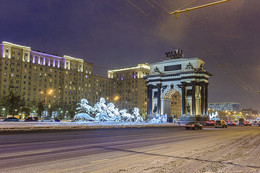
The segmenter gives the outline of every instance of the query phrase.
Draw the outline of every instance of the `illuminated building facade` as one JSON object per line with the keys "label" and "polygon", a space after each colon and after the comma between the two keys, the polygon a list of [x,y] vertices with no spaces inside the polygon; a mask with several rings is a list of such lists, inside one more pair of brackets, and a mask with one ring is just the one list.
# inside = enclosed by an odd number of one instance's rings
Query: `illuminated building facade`
{"label": "illuminated building facade", "polygon": [[28,106],[33,102],[40,102],[45,100],[45,96],[50,88],[54,91],[52,95],[48,96],[47,103],[49,108],[52,105],[57,103],[74,104],[80,101],[80,99],[90,96],[91,90],[91,80],[93,64],[85,62],[81,59],[68,56],[58,56],[32,50],[30,47],[14,44],[7,42],[2,42],[0,51],[1,55],[0,72],[0,98],[2,102],[4,97],[10,95],[11,92],[25,100],[26,105]]}
{"label": "illuminated building facade", "polygon": [[131,114],[131,110],[135,107],[138,107],[140,111],[140,114],[146,115],[147,103],[147,91],[146,82],[143,77],[149,75],[150,69],[150,68],[149,64],[145,63],[144,64],[140,64],[136,67],[125,68],[121,69],[109,70],[108,73],[108,78],[112,80],[111,91],[111,103],[113,99],[113,101],[119,109],[127,109]]}
{"label": "illuminated building facade", "polygon": [[154,63],[150,65],[150,75],[145,77],[147,82],[148,92],[148,101],[147,110],[148,114],[156,113],[162,115],[167,114],[169,119],[169,115],[177,116],[178,118],[182,115],[208,115],[208,80],[211,75],[210,73],[206,71],[204,67],[205,63],[202,59],[198,58],[184,58],[183,51],[178,49],[177,49],[172,52],[167,52],[166,55],[165,60],[160,62]]}
{"label": "illuminated building facade", "polygon": [[235,112],[233,111],[239,112],[239,103],[229,102],[220,102],[218,103],[209,103],[209,109],[212,110],[218,111],[222,111],[225,112],[223,111]]}
{"label": "illuminated building facade", "polygon": [[91,100],[89,101],[91,105],[93,105],[98,102],[99,102],[101,97],[105,98],[107,102],[113,102],[113,100],[111,100],[111,96],[112,80],[108,78],[96,75],[92,75],[91,90]]}

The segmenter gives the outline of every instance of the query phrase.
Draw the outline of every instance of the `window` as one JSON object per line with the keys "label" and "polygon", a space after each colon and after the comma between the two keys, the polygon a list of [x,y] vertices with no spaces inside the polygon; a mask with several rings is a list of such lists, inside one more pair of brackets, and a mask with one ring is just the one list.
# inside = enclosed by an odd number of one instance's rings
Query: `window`
{"label": "window", "polygon": [[164,69],[164,71],[170,71],[181,70],[181,64],[179,64],[177,65],[165,66]]}

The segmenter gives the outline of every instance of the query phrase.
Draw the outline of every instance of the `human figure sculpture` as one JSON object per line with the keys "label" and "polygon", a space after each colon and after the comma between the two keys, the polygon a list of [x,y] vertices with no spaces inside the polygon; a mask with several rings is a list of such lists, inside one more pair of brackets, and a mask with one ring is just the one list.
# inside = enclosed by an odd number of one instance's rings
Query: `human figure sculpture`
{"label": "human figure sculpture", "polygon": [[121,121],[121,117],[119,112],[117,107],[116,109],[115,106],[113,103],[108,103],[107,106],[107,114],[110,118],[112,122],[113,121],[120,122]]}
{"label": "human figure sculpture", "polygon": [[140,114],[139,112],[139,108],[135,107],[133,111],[133,116],[135,116],[135,122],[144,122],[144,120]]}

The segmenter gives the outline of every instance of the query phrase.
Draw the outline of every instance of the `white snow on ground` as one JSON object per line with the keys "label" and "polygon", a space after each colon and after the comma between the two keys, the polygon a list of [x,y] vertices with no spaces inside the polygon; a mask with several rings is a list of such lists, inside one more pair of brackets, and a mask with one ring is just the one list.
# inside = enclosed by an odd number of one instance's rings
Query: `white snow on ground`
{"label": "white snow on ground", "polygon": [[179,126],[179,125],[172,123],[157,124],[147,123],[137,123],[131,122],[133,123],[111,122],[101,122],[97,123],[87,122],[0,122],[0,131],[21,130],[45,129],[88,129],[109,128],[117,128],[138,127],[159,127],[163,126],[164,127]]}

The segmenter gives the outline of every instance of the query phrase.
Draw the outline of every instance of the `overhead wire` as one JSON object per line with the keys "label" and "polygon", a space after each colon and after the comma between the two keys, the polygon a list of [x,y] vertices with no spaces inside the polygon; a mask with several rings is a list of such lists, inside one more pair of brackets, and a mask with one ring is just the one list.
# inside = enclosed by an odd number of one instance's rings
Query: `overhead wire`
{"label": "overhead wire", "polygon": [[[236,74],[232,73],[228,67],[225,67],[222,72],[226,75],[234,82],[248,93],[251,95],[258,96],[255,94],[257,94],[255,90],[245,81],[239,76]],[[214,58],[212,60],[211,58],[207,60],[210,60],[211,62],[215,61],[217,65],[223,63],[219,61],[218,58]],[[160,7],[165,11],[167,12],[167,10],[166,10],[158,3],[156,1],[152,0],[152,1],[156,2],[156,4]],[[194,52],[198,52],[193,47],[190,43],[188,46],[188,47],[192,48]],[[211,53],[207,50],[206,53],[207,54],[213,56],[211,57],[215,57],[215,55]],[[188,5],[194,2],[196,0],[194,0],[189,3],[186,4],[182,7],[180,8],[183,8]],[[201,49],[204,51],[205,51],[205,49]],[[178,27],[178,25],[174,26],[177,27]],[[200,30],[199,32],[201,32]]]}
{"label": "overhead wire", "polygon": [[[221,72],[227,76],[234,82],[247,92],[253,95],[255,95],[256,91],[245,81],[239,76],[230,71],[231,70],[227,67],[221,70]],[[170,12],[166,9],[164,7],[154,0],[150,0],[154,3],[153,5],[149,0],[145,0],[148,5],[158,10],[154,5],[155,4],[167,13],[169,13]],[[208,58],[210,59],[206,59],[214,64],[221,64],[224,62],[219,61],[218,58]],[[139,7],[129,0],[127,0],[127,2],[147,16],[145,12],[139,8]],[[187,44],[184,46],[191,48],[193,52],[197,53],[197,49],[195,48],[190,44],[185,43]],[[202,49],[206,54],[212,56],[210,57],[215,57],[214,53],[212,53],[208,50],[206,49]],[[192,1],[177,9],[180,9],[186,7],[196,1],[197,0],[192,0]],[[175,25],[171,24],[173,26],[179,29],[179,25]],[[165,13],[161,13],[162,16]],[[201,32],[202,34],[202,31],[198,31]],[[206,27],[203,28],[206,29]]]}

